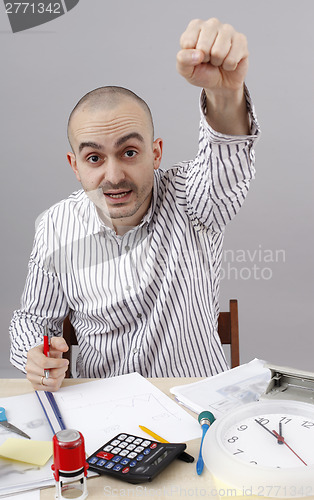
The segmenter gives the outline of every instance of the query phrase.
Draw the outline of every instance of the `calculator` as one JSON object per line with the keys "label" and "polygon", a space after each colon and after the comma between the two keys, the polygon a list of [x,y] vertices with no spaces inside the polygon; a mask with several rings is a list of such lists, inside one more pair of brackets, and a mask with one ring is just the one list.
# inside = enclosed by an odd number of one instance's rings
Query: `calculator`
{"label": "calculator", "polygon": [[124,433],[116,436],[92,454],[87,460],[89,465],[89,469],[100,474],[107,474],[113,477],[135,484],[146,482],[150,481],[165,468],[185,450],[186,444],[170,443],[162,443],[155,441]]}

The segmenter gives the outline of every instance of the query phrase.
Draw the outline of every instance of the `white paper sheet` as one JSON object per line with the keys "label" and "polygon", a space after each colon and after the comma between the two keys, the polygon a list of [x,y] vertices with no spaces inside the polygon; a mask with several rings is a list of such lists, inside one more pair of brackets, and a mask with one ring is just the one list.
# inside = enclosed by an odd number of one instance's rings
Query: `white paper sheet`
{"label": "white paper sheet", "polygon": [[90,382],[60,389],[54,396],[62,415],[65,425],[81,431],[85,439],[86,452],[90,454],[118,433],[125,432],[141,436],[148,436],[139,429],[139,425],[145,426],[170,442],[184,442],[201,437],[201,429],[196,419],[190,415],[183,409],[138,373],[132,373],[127,375]]}
{"label": "white paper sheet", "polygon": [[266,361],[255,359],[250,362],[217,375],[192,384],[177,386],[170,389],[171,393],[175,395],[176,400],[193,411],[198,414],[205,410],[210,410],[216,418],[223,414],[240,405],[249,402],[256,401],[265,390],[270,379],[270,370],[264,367]]}

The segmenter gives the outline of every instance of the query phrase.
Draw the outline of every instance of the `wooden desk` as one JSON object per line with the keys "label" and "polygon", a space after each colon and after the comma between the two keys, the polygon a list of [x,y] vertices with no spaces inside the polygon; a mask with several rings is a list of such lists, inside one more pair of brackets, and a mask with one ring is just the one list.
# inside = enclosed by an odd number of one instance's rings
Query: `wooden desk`
{"label": "wooden desk", "polygon": [[[196,472],[196,463],[199,451],[200,439],[187,442],[187,452],[194,456],[195,460],[193,463],[186,463],[177,459],[164,471],[150,483],[146,483],[139,485],[134,485],[105,476],[101,476],[88,479],[87,484],[89,494],[88,499],[100,500],[104,498],[141,498],[153,500],[163,498],[175,500],[202,498],[219,500],[218,493],[210,474],[205,468],[201,476],[198,476]],[[0,396],[4,397],[28,393],[33,391],[30,383],[25,379],[0,379]],[[200,380],[195,378],[191,379],[167,378],[150,379],[152,383],[170,397],[174,397],[169,392],[171,386],[193,382]],[[55,493],[55,487],[41,490],[40,500],[53,500]],[[64,386],[91,381],[88,379],[68,379],[64,381]]]}

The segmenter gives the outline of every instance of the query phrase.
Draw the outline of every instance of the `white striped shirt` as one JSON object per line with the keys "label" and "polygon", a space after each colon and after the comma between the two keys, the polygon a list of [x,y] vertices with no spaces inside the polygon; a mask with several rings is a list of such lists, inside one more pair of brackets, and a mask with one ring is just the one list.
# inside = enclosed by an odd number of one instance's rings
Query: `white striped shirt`
{"label": "white striped shirt", "polygon": [[62,335],[62,322],[68,314],[75,329],[80,350],[78,368],[80,377],[108,377],[136,371],[146,377],[184,376],[210,376],[228,368],[217,331],[219,309],[218,298],[224,228],[241,207],[254,174],[254,158],[253,143],[260,134],[249,96],[247,102],[251,117],[251,136],[230,136],[217,133],[208,124],[204,115],[205,102],[203,93],[198,154],[194,160],[178,164],[166,171],[160,170],[155,171],[152,201],[148,212],[140,224],[120,237],[99,219],[95,206],[81,189],[49,209],[42,218],[37,230],[29,264],[29,269],[20,309],[14,312],[10,328],[11,342],[11,363],[24,371],[28,349],[42,342],[43,329],[47,321],[51,335]]}

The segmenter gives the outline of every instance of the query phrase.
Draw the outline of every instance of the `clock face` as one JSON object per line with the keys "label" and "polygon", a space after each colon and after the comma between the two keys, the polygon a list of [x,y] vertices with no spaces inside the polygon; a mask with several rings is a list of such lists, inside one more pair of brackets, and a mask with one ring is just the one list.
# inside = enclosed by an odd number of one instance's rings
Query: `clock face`
{"label": "clock face", "polygon": [[252,415],[248,417],[240,418],[239,421],[227,428],[222,435],[222,442],[228,452],[238,459],[251,464],[278,468],[283,467],[302,467],[310,465],[314,465],[314,416],[304,416],[289,412],[261,413],[258,411],[256,415]]}
{"label": "clock face", "polygon": [[314,495],[314,405],[295,401],[273,400],[246,404],[234,409],[214,422],[206,434],[203,447],[204,462],[212,475],[220,481],[241,490],[248,487],[260,495],[265,494],[266,489],[271,485],[278,490],[272,492],[279,498],[293,497],[292,492],[298,490],[298,497]]}

